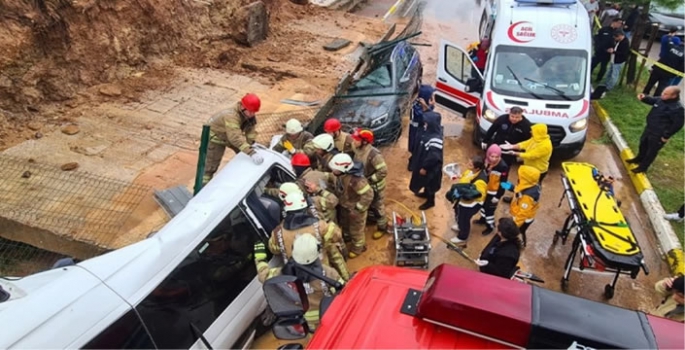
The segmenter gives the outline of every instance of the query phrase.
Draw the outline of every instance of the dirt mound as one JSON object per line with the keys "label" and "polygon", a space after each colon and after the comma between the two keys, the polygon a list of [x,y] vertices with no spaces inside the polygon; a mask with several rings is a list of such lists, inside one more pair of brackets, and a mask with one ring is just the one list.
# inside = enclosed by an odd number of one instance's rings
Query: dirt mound
{"label": "dirt mound", "polygon": [[36,131],[26,127],[29,122],[47,123],[65,117],[70,109],[86,102],[95,103],[114,99],[135,101],[140,93],[152,88],[164,87],[170,80],[170,66],[181,66],[228,70],[253,76],[270,85],[288,78],[302,78],[319,86],[322,91],[329,91],[343,72],[338,56],[324,52],[320,47],[332,38],[348,35],[347,40],[361,40],[365,37],[354,37],[353,32],[380,37],[386,27],[366,19],[309,5],[297,5],[287,0],[264,0],[269,18],[268,40],[252,48],[237,43],[244,35],[245,6],[254,0],[5,0],[0,3],[0,150],[27,139],[36,138]]}

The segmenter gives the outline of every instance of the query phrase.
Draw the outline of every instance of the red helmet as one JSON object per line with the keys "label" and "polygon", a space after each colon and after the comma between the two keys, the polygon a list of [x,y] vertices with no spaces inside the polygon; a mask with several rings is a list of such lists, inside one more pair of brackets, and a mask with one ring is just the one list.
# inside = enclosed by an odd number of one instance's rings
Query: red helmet
{"label": "red helmet", "polygon": [[248,93],[241,99],[241,103],[244,109],[251,112],[255,113],[259,111],[261,105],[261,101],[257,95],[252,93]]}
{"label": "red helmet", "polygon": [[354,140],[359,141],[364,141],[370,144],[374,143],[374,136],[372,131],[367,129],[365,129],[357,128],[352,135],[351,135]]}
{"label": "red helmet", "polygon": [[308,156],[306,154],[302,153],[297,153],[292,157],[291,161],[291,165],[294,166],[304,166],[308,167],[311,166],[310,160]]}
{"label": "red helmet", "polygon": [[324,131],[328,133],[338,132],[341,128],[341,124],[339,120],[334,118],[333,118],[326,120],[324,124]]}

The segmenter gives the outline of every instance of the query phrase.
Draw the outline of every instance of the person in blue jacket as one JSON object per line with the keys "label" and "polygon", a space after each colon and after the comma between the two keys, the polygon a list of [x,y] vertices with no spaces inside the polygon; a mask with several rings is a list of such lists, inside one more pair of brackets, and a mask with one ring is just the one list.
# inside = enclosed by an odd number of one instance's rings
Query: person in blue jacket
{"label": "person in blue jacket", "polygon": [[[420,85],[419,92],[417,97],[413,104],[410,114],[410,119],[408,141],[408,150],[412,156],[417,146],[421,140],[421,132],[423,129],[423,114],[429,111],[433,111],[435,106],[434,93],[435,91],[431,85]],[[408,162],[408,170],[411,171],[412,157],[410,154]]]}

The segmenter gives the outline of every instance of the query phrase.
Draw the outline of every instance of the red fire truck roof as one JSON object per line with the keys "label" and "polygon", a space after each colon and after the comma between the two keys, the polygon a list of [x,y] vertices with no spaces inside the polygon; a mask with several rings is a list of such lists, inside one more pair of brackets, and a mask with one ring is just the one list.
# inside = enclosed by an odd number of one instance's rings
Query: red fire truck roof
{"label": "red fire truck roof", "polygon": [[326,312],[308,347],[312,349],[351,348],[379,348],[386,349],[401,348],[405,349],[416,348],[441,348],[502,349],[502,344],[436,325],[399,312],[410,288],[421,290],[428,277],[428,272],[387,266],[378,266],[361,270],[348,284]]}

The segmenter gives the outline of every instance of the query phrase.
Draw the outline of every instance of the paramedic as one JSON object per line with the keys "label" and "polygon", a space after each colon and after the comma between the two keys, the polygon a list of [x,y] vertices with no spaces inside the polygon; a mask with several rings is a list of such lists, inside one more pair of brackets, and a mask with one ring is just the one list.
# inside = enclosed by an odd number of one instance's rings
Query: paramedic
{"label": "paramedic", "polygon": [[465,245],[470,234],[471,224],[471,218],[480,211],[482,205],[487,194],[487,177],[484,160],[481,156],[473,156],[467,164],[467,170],[461,178],[459,178],[458,183],[469,185],[470,189],[468,191],[473,193],[473,196],[469,198],[461,198],[457,200],[454,206],[456,221],[457,223],[450,228],[454,231],[458,232],[457,236],[450,239],[451,242],[457,245]]}
{"label": "paramedic", "polygon": [[509,279],[514,272],[519,261],[521,251],[523,246],[519,236],[519,229],[511,218],[500,218],[498,222],[496,234],[484,248],[476,262],[481,272]]}
{"label": "paramedic", "polygon": [[501,150],[497,144],[491,144],[486,153],[486,158],[485,169],[488,176],[487,189],[487,196],[480,210],[481,218],[475,222],[487,226],[486,229],[481,233],[486,236],[494,231],[495,213],[499,201],[505,191],[501,184],[507,182],[509,169],[509,165],[501,158]]}
{"label": "paramedic", "polygon": [[640,139],[639,150],[637,157],[627,160],[628,164],[638,164],[637,168],[631,170],[634,173],[639,173],[646,172],[656,157],[660,149],[668,142],[669,138],[682,129],[684,122],[684,109],[679,97],[681,91],[678,87],[670,86],[664,90],[659,98],[640,94],[636,97],[645,104],[653,105],[646,118],[646,126]]}
{"label": "paramedic", "polygon": [[[490,145],[495,144],[501,145],[506,143],[517,144],[531,138],[531,123],[523,114],[522,108],[515,106],[510,109],[508,114],[501,115],[496,119],[488,130],[482,141],[481,146],[483,150],[487,150]],[[512,166],[516,163],[516,156],[503,154],[502,158],[507,165]]]}
{"label": "paramedic", "polygon": [[537,169],[540,173],[539,183],[541,184],[548,171],[549,165],[549,161],[551,157],[553,149],[550,137],[547,132],[547,125],[539,123],[531,126],[532,137],[525,141],[515,144],[511,144],[507,143],[500,146],[502,150],[509,150],[511,154],[522,159],[524,165],[528,165]]}
{"label": "paramedic", "polygon": [[680,322],[684,322],[684,279],[682,275],[676,278],[671,277],[661,280],[655,284],[655,289],[663,298],[662,303],[651,312],[652,315],[663,317]]}
{"label": "paramedic", "polygon": [[250,156],[255,164],[260,165],[263,161],[263,157],[256,152],[252,147],[257,135],[256,126],[257,120],[255,115],[259,111],[261,104],[260,99],[254,94],[248,93],[236,105],[233,109],[222,110],[211,117],[209,122],[210,126],[210,135],[206,158],[206,164],[203,179],[203,184],[208,183],[218,169],[225,151],[227,147],[231,149],[236,153],[243,152]]}

